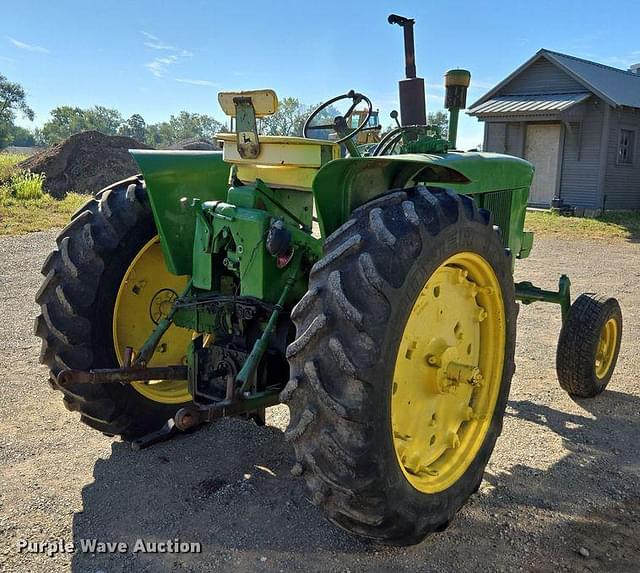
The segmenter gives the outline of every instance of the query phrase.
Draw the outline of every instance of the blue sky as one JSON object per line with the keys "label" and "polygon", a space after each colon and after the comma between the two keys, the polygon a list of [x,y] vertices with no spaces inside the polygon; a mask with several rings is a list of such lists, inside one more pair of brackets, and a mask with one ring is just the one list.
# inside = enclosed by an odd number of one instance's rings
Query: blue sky
{"label": "blue sky", "polygon": [[[404,73],[401,29],[385,22],[390,12],[416,18],[416,55],[418,74],[426,79],[429,111],[442,108],[442,76],[451,67],[465,67],[472,71],[470,103],[543,47],[625,68],[640,61],[638,37],[640,1],[622,0],[609,4],[592,1],[441,1],[281,1],[118,1],[98,2],[70,0],[28,1],[2,0],[0,14],[0,73],[26,87],[29,102],[37,114],[35,125],[42,125],[52,107],[65,104],[86,107],[98,104],[119,109],[126,116],[139,112],[148,122],[160,121],[181,110],[205,113],[224,119],[216,99],[217,91],[271,87],[281,96],[293,95],[309,105],[353,88],[370,96],[389,124],[388,114],[397,104],[397,81]],[[482,142],[482,126],[473,118],[462,119],[459,141],[464,148]]]}

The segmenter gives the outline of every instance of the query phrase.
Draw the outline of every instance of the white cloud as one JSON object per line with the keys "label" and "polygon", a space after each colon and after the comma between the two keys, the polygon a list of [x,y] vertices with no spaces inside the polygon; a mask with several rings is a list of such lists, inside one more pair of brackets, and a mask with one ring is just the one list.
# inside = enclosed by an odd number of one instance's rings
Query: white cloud
{"label": "white cloud", "polygon": [[176,49],[174,46],[166,44],[160,43],[162,42],[146,41],[148,42],[144,42],[144,45],[153,49],[160,50],[175,51]]}
{"label": "white cloud", "polygon": [[167,67],[174,64],[178,61],[178,57],[174,55],[167,55],[169,56],[159,57],[144,65],[155,77],[163,77],[166,73]]}
{"label": "white cloud", "polygon": [[8,36],[9,41],[17,48],[29,51],[43,53],[50,53],[48,49],[44,47],[32,44],[29,44],[18,40]]}
{"label": "white cloud", "polygon": [[142,35],[148,40],[144,42],[145,46],[154,50],[168,52],[168,55],[161,57],[157,57],[144,65],[156,78],[163,77],[166,73],[168,66],[177,63],[179,58],[190,57],[194,55],[191,51],[177,47],[162,40],[154,34],[145,31],[141,31]]}
{"label": "white cloud", "polygon": [[496,81],[488,81],[479,79],[475,80],[472,75],[469,89],[475,89],[482,90],[486,91],[496,86],[498,82]]}
{"label": "white cloud", "polygon": [[632,65],[640,62],[640,51],[635,50],[627,54],[604,57],[600,57],[590,58],[601,63],[611,66],[626,70]]}
{"label": "white cloud", "polygon": [[142,31],[141,33],[150,40],[157,41],[159,41],[159,38],[156,36],[146,31]]}
{"label": "white cloud", "polygon": [[198,86],[214,86],[218,85],[213,82],[206,80],[196,79],[180,78],[176,78],[176,82],[193,85]]}

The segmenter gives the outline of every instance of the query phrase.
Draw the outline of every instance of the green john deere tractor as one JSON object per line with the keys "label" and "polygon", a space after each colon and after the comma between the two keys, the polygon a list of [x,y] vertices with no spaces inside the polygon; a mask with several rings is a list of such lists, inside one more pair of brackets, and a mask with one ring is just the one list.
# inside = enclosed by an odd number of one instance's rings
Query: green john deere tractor
{"label": "green john deere tractor", "polygon": [[[49,367],[53,386],[62,392],[65,404],[88,425],[108,435],[119,435],[139,448],[226,415],[244,415],[263,423],[265,407],[287,402],[292,418],[286,436],[295,449],[294,474],[304,475],[314,501],[332,522],[351,532],[388,543],[415,544],[429,532],[442,530],[478,486],[500,431],[514,368],[517,302],[547,301],[561,306],[563,325],[558,345],[557,370],[560,383],[572,396],[591,397],[603,391],[612,376],[620,346],[622,319],[616,300],[583,293],[571,305],[568,278],[562,275],[558,291],[545,291],[527,282],[513,283],[514,262],[529,255],[533,237],[522,229],[533,168],[528,162],[508,155],[456,151],[457,112],[464,108],[470,73],[457,69],[446,74],[446,107],[451,111],[448,139],[426,124],[424,81],[415,74],[412,20],[393,15],[388,20],[404,28],[408,77],[400,82],[401,124],[382,139],[367,157],[360,156],[355,137],[367,127],[372,108],[369,98],[353,91],[320,107],[306,122],[303,138],[259,136],[258,120],[277,111],[277,98],[271,90],[218,94],[222,110],[234,119],[235,133],[220,134],[223,152],[134,150],[133,154],[143,173],[102,190],[74,215],[45,263],[35,333],[43,339],[41,361]],[[345,114],[326,120],[327,106],[347,102]],[[333,129],[335,141],[308,136]],[[364,106],[360,124],[354,128],[350,117]]]}

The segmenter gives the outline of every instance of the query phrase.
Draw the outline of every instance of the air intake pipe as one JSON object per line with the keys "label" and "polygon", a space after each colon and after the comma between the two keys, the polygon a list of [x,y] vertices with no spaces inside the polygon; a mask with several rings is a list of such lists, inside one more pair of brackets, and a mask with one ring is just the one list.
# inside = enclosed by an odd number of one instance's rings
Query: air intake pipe
{"label": "air intake pipe", "polygon": [[446,91],[445,100],[445,108],[449,110],[449,118],[448,137],[450,149],[455,149],[456,145],[457,133],[460,109],[464,109],[466,105],[467,90],[470,83],[471,75],[469,71],[461,69],[449,70],[445,75],[445,87]]}

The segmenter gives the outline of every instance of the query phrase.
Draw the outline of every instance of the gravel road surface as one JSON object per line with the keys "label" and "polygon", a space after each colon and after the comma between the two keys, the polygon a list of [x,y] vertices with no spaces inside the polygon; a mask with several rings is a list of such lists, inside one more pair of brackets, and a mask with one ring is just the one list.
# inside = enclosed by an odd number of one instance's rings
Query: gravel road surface
{"label": "gravel road surface", "polygon": [[[48,388],[46,371],[38,364],[39,342],[31,332],[37,309],[32,299],[41,281],[39,269],[53,244],[54,231],[18,237],[0,237],[0,571],[22,572],[217,571],[519,571],[637,571],[640,563],[640,311],[640,245],[632,242],[596,242],[538,239],[531,258],[518,263],[517,278],[552,288],[561,272],[570,274],[574,293],[596,290],[619,297],[624,313],[624,339],[617,370],[608,390],[597,399],[573,401],[558,387],[554,370],[556,342],[560,325],[559,309],[549,305],[524,306],[520,311],[517,368],[503,431],[479,492],[469,500],[449,529],[411,548],[391,548],[363,542],[331,526],[308,500],[303,480],[289,475],[294,453],[282,436],[289,416],[286,407],[271,408],[267,427],[259,428],[249,422],[230,419],[139,453],[84,426],[62,406],[61,395]],[[53,556],[19,553],[16,545],[22,539],[35,543],[56,540],[69,543],[92,539],[128,543],[128,551],[113,554],[59,553]],[[135,540],[166,541],[200,542],[201,554],[133,553]]]}

